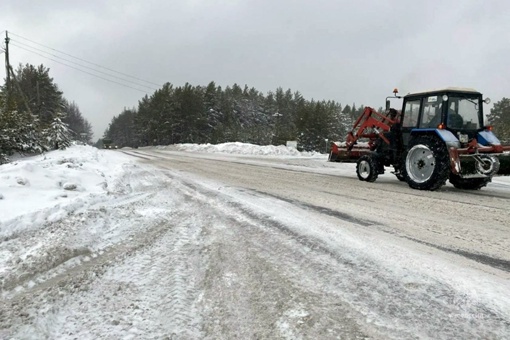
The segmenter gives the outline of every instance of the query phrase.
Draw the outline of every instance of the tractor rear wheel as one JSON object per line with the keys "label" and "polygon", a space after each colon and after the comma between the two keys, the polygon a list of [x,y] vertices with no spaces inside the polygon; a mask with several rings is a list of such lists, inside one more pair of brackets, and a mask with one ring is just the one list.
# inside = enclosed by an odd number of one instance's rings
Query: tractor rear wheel
{"label": "tractor rear wheel", "polygon": [[435,136],[418,136],[411,140],[408,147],[409,149],[405,163],[405,167],[408,185],[412,188],[422,190],[436,190],[445,184],[449,176],[450,172],[449,156],[444,142]]}
{"label": "tractor rear wheel", "polygon": [[356,171],[358,178],[362,181],[373,182],[377,179],[378,175],[378,164],[374,157],[368,155],[364,155],[358,159],[357,164]]}
{"label": "tractor rear wheel", "polygon": [[450,177],[450,183],[456,188],[466,190],[478,190],[486,186],[490,181],[491,183],[491,177],[485,178],[461,178],[461,177],[457,175],[451,174]]}

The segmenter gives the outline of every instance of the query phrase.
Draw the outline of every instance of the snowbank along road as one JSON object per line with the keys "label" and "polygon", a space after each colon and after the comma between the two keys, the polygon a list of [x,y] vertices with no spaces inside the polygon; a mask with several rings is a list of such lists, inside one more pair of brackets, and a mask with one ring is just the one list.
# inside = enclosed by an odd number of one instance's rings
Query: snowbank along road
{"label": "snowbank along road", "polygon": [[[326,162],[325,157],[258,157],[184,152],[170,148],[106,151],[127,154],[134,161],[123,163],[122,176],[108,184],[107,195],[99,195],[83,204],[69,206],[66,213],[50,219],[23,216],[3,223],[0,241],[2,302],[0,306],[0,338],[125,339],[241,339],[279,338],[288,339],[419,339],[504,339],[510,334],[510,191],[508,182],[496,180],[483,190],[472,192],[461,191],[449,186],[435,192],[415,191],[389,174],[372,183],[359,182],[351,165]],[[29,227],[12,228],[24,218],[33,221]]]}

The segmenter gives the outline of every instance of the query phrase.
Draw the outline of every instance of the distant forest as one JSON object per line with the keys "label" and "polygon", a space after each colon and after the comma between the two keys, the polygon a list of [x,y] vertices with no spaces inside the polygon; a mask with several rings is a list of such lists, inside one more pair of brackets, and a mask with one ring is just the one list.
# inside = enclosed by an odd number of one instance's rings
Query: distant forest
{"label": "distant forest", "polygon": [[[359,115],[363,112],[365,106],[347,105],[343,106],[337,102],[329,100],[307,100],[298,92],[279,88],[264,95],[253,87],[234,85],[223,88],[211,81],[206,87],[187,84],[181,87],[175,87],[169,82],[150,96],[145,96],[140,100],[137,108],[127,109],[113,119],[104,135],[119,147],[130,146],[165,145],[179,143],[207,143],[242,142],[260,145],[284,144],[288,141],[298,141],[298,149],[308,151],[326,151],[329,141],[342,141]],[[510,143],[510,99],[504,98],[495,104],[488,116],[488,124],[492,124],[497,135],[503,142]],[[382,112],[383,108],[379,106],[378,111]]]}
{"label": "distant forest", "polygon": [[242,142],[260,145],[276,144],[284,144],[288,141],[297,141],[299,149],[309,151],[325,151],[328,140],[342,140],[353,121],[363,110],[363,105],[357,108],[355,104],[343,106],[335,101],[324,101],[306,100],[300,93],[280,88],[265,95],[253,87],[234,85],[223,88],[211,82],[206,86],[193,86],[189,84],[176,88],[169,82],[151,95],[143,97],[140,101],[137,108],[127,109],[113,119],[104,135],[119,147],[130,146],[165,145],[179,143],[207,143]]}
{"label": "distant forest", "polygon": [[[333,100],[307,100],[297,91],[278,89],[264,94],[252,87],[236,85],[221,87],[211,82],[206,86],[195,86],[188,84],[177,87],[167,83],[153,93],[140,99],[136,108],[126,109],[112,119],[103,136],[97,139],[96,146],[101,147],[103,139],[109,139],[119,147],[135,147],[153,145],[166,145],[178,143],[206,143],[243,142],[261,145],[284,144],[288,141],[297,141],[299,150],[314,151],[326,151],[328,142],[342,140],[364,108],[355,104],[343,106]],[[25,64],[13,70],[10,81],[5,80],[0,89],[0,164],[7,162],[13,153],[38,153],[57,148],[66,148],[73,140],[92,144],[92,126],[84,117],[76,103],[68,101],[50,76],[48,67]],[[503,142],[510,143],[510,99],[505,98],[494,104],[488,119],[497,135]]]}

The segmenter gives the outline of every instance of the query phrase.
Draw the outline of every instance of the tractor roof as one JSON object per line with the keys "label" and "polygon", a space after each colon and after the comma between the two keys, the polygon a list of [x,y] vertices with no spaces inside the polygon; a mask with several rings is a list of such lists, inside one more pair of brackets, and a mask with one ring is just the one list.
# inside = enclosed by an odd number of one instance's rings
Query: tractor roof
{"label": "tractor roof", "polygon": [[447,88],[442,88],[425,91],[414,92],[412,93],[408,93],[405,97],[420,95],[435,94],[443,93],[448,92],[469,93],[477,94],[481,94],[480,92],[472,88],[452,87],[445,87]]}

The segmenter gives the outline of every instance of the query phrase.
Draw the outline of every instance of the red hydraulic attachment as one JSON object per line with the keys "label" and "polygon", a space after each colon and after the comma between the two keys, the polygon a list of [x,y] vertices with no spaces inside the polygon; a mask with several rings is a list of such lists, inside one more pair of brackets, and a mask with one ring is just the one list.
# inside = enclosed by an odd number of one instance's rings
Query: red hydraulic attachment
{"label": "red hydraulic attachment", "polygon": [[348,134],[346,138],[346,147],[347,151],[351,151],[358,139],[363,138],[369,138],[368,147],[372,150],[376,139],[380,137],[385,143],[390,144],[390,141],[382,134],[389,131],[391,126],[399,121],[399,112],[391,108],[385,115],[380,113],[369,107],[365,107],[363,113],[356,121],[353,126],[353,128]]}
{"label": "red hydraulic attachment", "polygon": [[[394,109],[389,109],[386,114],[382,114],[369,107],[365,107],[363,112],[354,124],[352,130],[347,135],[345,143],[340,144],[332,143],[329,161],[355,162],[362,156],[371,152],[376,148],[375,141],[380,137],[385,143],[390,144],[390,142],[384,133],[390,131],[391,126],[399,122],[400,116],[400,112]],[[356,144],[360,138],[369,138],[368,144]]]}

